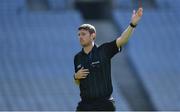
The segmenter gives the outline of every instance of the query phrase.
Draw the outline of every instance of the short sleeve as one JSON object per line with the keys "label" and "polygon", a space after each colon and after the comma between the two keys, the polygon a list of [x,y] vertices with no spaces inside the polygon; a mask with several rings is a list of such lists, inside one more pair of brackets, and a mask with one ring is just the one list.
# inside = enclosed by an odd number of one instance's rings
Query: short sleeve
{"label": "short sleeve", "polygon": [[78,70],[77,69],[77,58],[78,57],[74,56],[74,68],[75,74]]}
{"label": "short sleeve", "polygon": [[107,56],[107,57],[111,59],[114,55],[121,51],[122,47],[118,48],[116,42],[116,40],[113,40],[113,41],[105,43],[102,45],[103,50]]}
{"label": "short sleeve", "polygon": [[[77,70],[78,72],[77,67],[76,64],[77,66],[76,62],[77,64],[76,57],[75,55],[74,60],[74,68],[76,74]],[[80,81],[75,79],[75,74],[74,75],[74,79],[76,84],[79,85],[80,83]]]}

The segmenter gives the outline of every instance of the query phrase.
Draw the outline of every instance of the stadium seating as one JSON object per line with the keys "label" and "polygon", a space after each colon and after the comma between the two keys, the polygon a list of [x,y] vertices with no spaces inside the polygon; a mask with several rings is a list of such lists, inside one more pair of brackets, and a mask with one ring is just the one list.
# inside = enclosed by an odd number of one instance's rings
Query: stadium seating
{"label": "stadium seating", "polygon": [[9,13],[14,14],[20,13],[21,10],[25,9],[26,1],[24,0],[1,0],[0,3],[0,14],[5,14]]}
{"label": "stadium seating", "polygon": [[[128,49],[129,59],[131,60],[132,64],[137,72],[138,76],[141,80],[145,89],[149,95],[151,100],[153,104],[157,110],[180,110],[180,105],[179,101],[180,95],[180,88],[179,84],[180,74],[179,64],[180,60],[180,47],[178,42],[180,41],[180,27],[178,24],[180,18],[180,14],[178,12],[158,10],[154,11],[145,10],[143,18],[135,30],[136,30],[128,45]],[[126,19],[131,17],[131,12],[124,12],[117,10],[114,13],[114,19],[117,24],[119,28],[126,28],[130,20]]]}
{"label": "stadium seating", "polygon": [[157,6],[159,10],[173,11],[177,12],[177,14],[180,8],[179,6],[180,2],[179,0],[172,0],[174,1],[168,0],[156,0]]}
{"label": "stadium seating", "polygon": [[[73,57],[80,48],[78,45],[78,40],[76,36],[77,26],[79,26],[82,21],[80,15],[75,11],[68,11],[62,14],[42,13],[34,13],[18,15],[1,15],[0,22],[1,23],[0,30],[1,34],[0,43],[1,54],[0,63],[0,74],[1,90],[0,98],[2,99],[0,103],[0,110],[65,110],[73,110],[79,100],[78,90],[74,84],[72,75],[74,70],[73,65]],[[73,18],[73,24],[69,21]]]}
{"label": "stadium seating", "polygon": [[50,8],[51,9],[55,11],[65,10],[68,9],[72,9],[74,6],[75,0],[48,0],[48,1]]}
{"label": "stadium seating", "polygon": [[[77,34],[77,28],[83,21],[80,13],[75,10],[67,10],[57,13],[53,11],[36,12],[26,11],[22,9],[23,13],[17,14],[18,8],[23,7],[22,2],[13,2],[13,1],[9,4],[10,0],[4,0],[0,5],[5,4],[8,6],[11,4],[13,4],[11,8],[6,10],[1,10],[0,17],[0,75],[0,110],[14,110],[18,111],[23,110],[42,110],[51,111],[55,110],[57,111],[70,110],[74,111],[80,98],[79,95],[79,88],[75,85],[73,77],[74,71],[73,58],[76,53],[81,49],[79,45]],[[129,109],[127,102],[115,91],[114,95],[117,100],[118,104],[117,108],[121,110],[125,110]],[[56,0],[56,2],[62,3],[62,0]],[[63,3],[67,2],[64,0]],[[26,0],[21,0],[24,2]]]}
{"label": "stadium seating", "polygon": [[[83,21],[80,13],[73,9],[72,10],[75,0],[48,0],[50,11],[44,11],[34,12],[26,10],[27,4],[27,0],[0,0],[0,111],[15,110],[44,110],[49,111],[58,110],[56,111],[70,110],[74,111],[78,101],[80,100],[79,93],[79,88],[74,84],[73,75],[74,71],[73,64],[73,56],[81,49],[77,38],[77,27],[84,22]],[[137,76],[140,80],[150,99],[156,110],[180,110],[179,96],[180,90],[179,82],[180,76],[180,51],[179,43],[180,39],[180,28],[179,23],[180,17],[179,8],[180,0],[156,0],[157,9],[153,10],[144,10],[144,15],[142,20],[137,27],[132,37],[127,46],[128,53],[130,61],[137,73]],[[126,9],[124,11],[116,9],[113,13],[113,17],[119,28],[119,29],[126,28],[130,20],[126,20],[131,17],[131,11],[129,12],[130,8],[134,7],[131,0],[115,0],[116,8]],[[114,83],[114,90],[113,95],[116,101],[117,110],[131,110],[131,108],[116,84]]]}
{"label": "stadium seating", "polygon": [[113,0],[113,4],[115,8],[119,8],[127,10],[128,9],[133,7],[134,6],[132,0]]}

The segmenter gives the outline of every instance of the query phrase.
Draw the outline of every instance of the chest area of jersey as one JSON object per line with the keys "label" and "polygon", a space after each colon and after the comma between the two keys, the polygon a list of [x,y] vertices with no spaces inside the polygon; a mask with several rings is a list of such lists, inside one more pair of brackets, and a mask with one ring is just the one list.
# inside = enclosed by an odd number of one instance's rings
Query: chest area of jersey
{"label": "chest area of jersey", "polygon": [[102,60],[99,54],[95,54],[91,53],[91,54],[83,56],[80,61],[79,63],[80,65],[78,66],[83,67],[90,70],[91,71],[96,69],[100,69],[101,68]]}
{"label": "chest area of jersey", "polygon": [[104,58],[102,53],[96,52],[94,52],[87,55],[83,55],[79,61],[78,62],[77,69],[81,68],[82,67],[86,68],[84,69],[89,69],[91,71],[97,71],[98,70],[99,71],[103,69],[103,64],[105,64],[106,59]]}

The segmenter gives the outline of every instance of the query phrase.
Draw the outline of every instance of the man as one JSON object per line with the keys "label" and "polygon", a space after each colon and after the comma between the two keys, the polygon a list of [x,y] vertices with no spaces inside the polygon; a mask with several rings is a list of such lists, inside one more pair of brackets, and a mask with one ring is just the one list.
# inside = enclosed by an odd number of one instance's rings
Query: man
{"label": "man", "polygon": [[111,42],[105,43],[98,47],[94,44],[94,41],[96,37],[96,31],[95,27],[89,24],[85,24],[81,25],[78,29],[79,30],[78,34],[82,48],[82,51],[75,55],[74,60],[75,71],[74,78],[76,83],[79,84],[80,90],[81,101],[79,102],[77,107],[77,111],[83,110],[90,111],[92,110],[115,111],[115,107],[113,99],[111,95],[113,90],[112,86],[111,75],[111,58],[122,49],[123,45],[127,43],[132,33],[143,14],[143,9],[139,8],[136,13],[134,9],[132,16],[130,24],[127,28],[121,35],[121,36]]}

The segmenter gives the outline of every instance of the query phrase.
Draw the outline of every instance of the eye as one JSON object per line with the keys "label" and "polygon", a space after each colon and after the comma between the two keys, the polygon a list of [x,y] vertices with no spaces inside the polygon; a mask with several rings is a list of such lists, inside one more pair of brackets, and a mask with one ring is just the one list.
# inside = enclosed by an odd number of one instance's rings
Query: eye
{"label": "eye", "polygon": [[78,36],[85,36],[87,34],[85,33],[78,33]]}
{"label": "eye", "polygon": [[85,33],[81,33],[82,36],[87,35]]}

